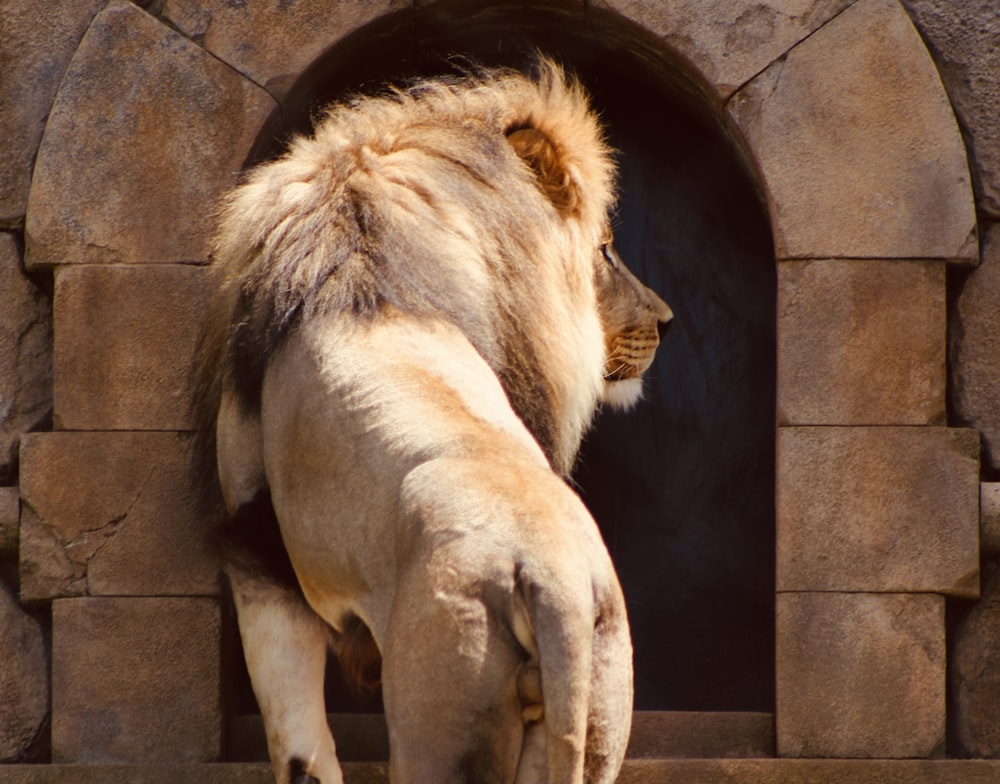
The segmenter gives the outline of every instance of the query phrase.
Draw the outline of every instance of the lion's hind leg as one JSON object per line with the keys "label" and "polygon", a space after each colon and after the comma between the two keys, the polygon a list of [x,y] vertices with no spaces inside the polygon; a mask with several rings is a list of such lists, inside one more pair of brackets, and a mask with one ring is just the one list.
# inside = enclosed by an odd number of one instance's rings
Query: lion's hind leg
{"label": "lion's hind leg", "polygon": [[400,582],[383,663],[383,694],[390,733],[391,780],[397,784],[514,784],[524,731],[515,678],[523,656],[486,602],[472,590],[465,590],[473,582],[459,578],[460,584],[433,587],[433,576],[425,574],[419,579]]}
{"label": "lion's hind leg", "polygon": [[[343,780],[326,716],[323,685],[330,637],[329,627],[307,604],[296,584],[289,583],[283,569],[268,569],[263,558],[255,558],[252,549],[243,545],[229,547],[226,570],[231,585],[246,662],[266,730],[269,753],[277,784],[342,784]],[[274,517],[268,497],[263,493],[235,513],[232,525],[261,525],[261,519],[247,521],[247,517]]]}

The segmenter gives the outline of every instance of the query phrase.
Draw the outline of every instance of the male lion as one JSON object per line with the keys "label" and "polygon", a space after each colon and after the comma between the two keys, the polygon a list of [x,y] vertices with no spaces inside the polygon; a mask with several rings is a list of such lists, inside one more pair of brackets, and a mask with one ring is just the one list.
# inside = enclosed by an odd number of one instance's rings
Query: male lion
{"label": "male lion", "polygon": [[534,78],[501,69],[459,79],[425,81],[406,90],[333,107],[309,138],[296,139],[283,159],[258,167],[228,198],[222,212],[215,256],[222,277],[203,355],[203,403],[214,434],[218,474],[231,524],[226,562],[251,679],[263,714],[276,780],[337,784],[343,779],[325,717],[322,683],[327,646],[349,661],[368,638],[380,651],[392,780],[419,784],[614,781],[631,727],[631,647],[623,596],[594,520],[564,480],[600,399],[631,405],[671,311],[628,273],[612,250],[607,226],[615,168],[581,88],[545,59]]}

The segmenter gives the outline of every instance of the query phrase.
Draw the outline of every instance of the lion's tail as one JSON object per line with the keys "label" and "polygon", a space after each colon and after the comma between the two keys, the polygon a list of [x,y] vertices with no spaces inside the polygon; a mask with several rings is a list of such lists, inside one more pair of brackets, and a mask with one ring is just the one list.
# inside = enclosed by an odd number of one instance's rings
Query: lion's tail
{"label": "lion's tail", "polygon": [[[523,570],[518,576],[518,593],[530,630],[529,649],[537,660],[541,678],[541,710],[522,694],[523,714],[528,721],[541,715],[545,736],[547,779],[550,784],[613,783],[621,766],[630,729],[632,697],[631,649],[623,599],[615,579],[606,591],[593,585],[589,574],[581,575],[578,565],[559,575],[547,574],[546,579],[534,579]],[[532,677],[521,677],[527,681],[530,694]]]}

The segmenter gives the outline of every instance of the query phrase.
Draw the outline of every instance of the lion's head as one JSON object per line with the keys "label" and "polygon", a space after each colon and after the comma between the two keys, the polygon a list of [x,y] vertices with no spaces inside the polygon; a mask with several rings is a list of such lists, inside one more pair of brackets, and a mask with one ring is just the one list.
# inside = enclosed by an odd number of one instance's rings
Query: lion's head
{"label": "lion's head", "polygon": [[658,341],[657,328],[671,319],[669,308],[634,278],[609,250],[609,213],[615,197],[613,159],[581,87],[552,62],[540,58],[534,77],[507,70],[492,70],[453,80],[436,79],[377,97],[361,98],[330,108],[311,136],[295,139],[284,157],[254,169],[223,205],[214,257],[222,272],[224,292],[208,348],[224,368],[223,381],[249,412],[259,406],[263,375],[271,356],[302,321],[334,312],[350,312],[359,320],[375,319],[387,307],[445,318],[458,326],[498,375],[512,404],[559,473],[568,475],[583,435],[600,400],[621,406],[634,402]]}
{"label": "lion's head", "polygon": [[628,409],[638,401],[642,393],[642,376],[652,363],[656,350],[672,319],[672,312],[665,302],[636,278],[626,267],[610,239],[602,245],[601,254],[605,263],[597,272],[597,298],[604,332],[606,351],[604,371],[605,385],[601,400],[619,409]]}

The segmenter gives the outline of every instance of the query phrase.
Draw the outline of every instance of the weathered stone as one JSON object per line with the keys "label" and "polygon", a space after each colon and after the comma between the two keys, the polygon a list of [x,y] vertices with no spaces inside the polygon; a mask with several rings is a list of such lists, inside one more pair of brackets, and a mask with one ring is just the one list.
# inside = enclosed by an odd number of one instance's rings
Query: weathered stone
{"label": "weathered stone", "polygon": [[774,714],[730,712],[640,711],[634,714],[626,756],[631,759],[694,758],[736,758],[771,757],[774,753]]}
{"label": "weathered stone", "polygon": [[592,7],[612,10],[643,26],[688,60],[720,98],[727,98],[742,85],[853,2],[855,0],[802,0],[792,3],[769,0],[762,2],[751,0],[683,0],[667,4],[659,0],[593,0]]}
{"label": "weathered stone", "polygon": [[48,714],[49,690],[47,658],[41,629],[38,622],[22,610],[7,586],[0,580],[0,762],[10,762],[23,758],[35,742]]}
{"label": "weathered stone", "polygon": [[1000,223],[988,226],[983,236],[981,265],[965,274],[963,281],[955,287],[957,292],[949,312],[949,380],[952,406],[960,422],[980,430],[984,444],[984,461],[993,470],[1000,469],[1000,328],[997,305],[1000,300]]}
{"label": "weathered stone", "polygon": [[811,261],[778,264],[778,366],[777,407],[779,424],[873,425],[878,424],[945,424],[945,271],[943,263],[919,263],[867,261]]}
{"label": "weathered stone", "polygon": [[[995,784],[1000,778],[1000,760],[877,760],[773,759],[668,759],[626,760],[616,784],[800,784]],[[7,765],[2,771],[4,784],[202,784],[274,784],[274,775],[268,763],[228,763],[205,765],[142,764],[138,765]],[[358,763],[343,764],[344,784],[388,784],[388,763]]]}
{"label": "weathered stone", "polygon": [[163,16],[218,57],[277,97],[283,97],[296,78],[327,49],[345,36],[383,15],[412,5],[411,0],[344,0],[332,3],[328,0],[302,0],[292,3],[234,3],[229,0],[165,0]]}
{"label": "weathered stone", "polygon": [[12,556],[17,557],[19,534],[19,491],[17,487],[0,487],[0,559]]}
{"label": "weathered stone", "polygon": [[101,433],[40,433],[27,436],[22,449],[21,593],[28,600],[81,595],[200,595],[216,593],[218,568],[207,541],[214,520],[199,509],[191,483],[188,439],[176,433]]}
{"label": "weathered stone", "polygon": [[950,630],[949,686],[951,726],[955,746],[948,750],[952,755],[988,758],[1000,758],[1000,712],[996,709],[1000,702],[1000,571],[995,571],[983,588],[981,599],[963,614]]}
{"label": "weathered stone", "polygon": [[[626,756],[631,759],[697,758],[718,758],[741,759],[759,757],[772,757],[774,753],[774,718],[772,714],[735,712],[638,711],[633,714],[631,730]],[[327,717],[336,744],[339,761],[384,761],[389,759],[389,737],[384,714],[329,713]],[[228,759],[236,761],[267,761],[268,755],[265,729],[260,714],[232,716],[227,723],[228,735],[226,742]]]}
{"label": "weathered stone", "polygon": [[213,207],[221,193],[232,185],[256,135],[275,104],[265,92],[174,31],[128,2],[112,0],[92,23],[70,65],[55,100],[38,155],[26,215],[27,264],[203,261],[207,258]]}
{"label": "weathered stone", "polygon": [[790,593],[777,596],[777,682],[776,727],[778,756],[864,758],[925,758],[943,755],[945,738],[945,671],[944,598],[935,595],[804,593]]}
{"label": "weathered stone", "polygon": [[736,94],[729,105],[732,116],[746,136],[767,187],[778,259],[837,258],[924,258],[973,263],[978,259],[973,202],[965,151],[952,110],[933,63],[906,14],[895,0],[859,0],[780,59]]}
{"label": "weathered stone", "polygon": [[25,274],[21,265],[20,252],[13,234],[0,233],[0,290],[3,294],[3,306],[0,310],[0,481],[12,479],[15,475],[18,444],[21,434],[29,430],[47,417],[52,406],[52,325],[51,302]]}
{"label": "weathered stone", "polygon": [[104,6],[106,0],[75,0],[71,2],[40,2],[36,0],[4,0],[0,41],[0,138],[5,142],[0,147],[0,224],[9,226],[21,221],[25,213],[34,160],[56,91],[68,64],[93,16]]}
{"label": "weathered stone", "polygon": [[933,592],[961,596],[977,596],[979,588],[979,495],[978,440],[976,431],[944,428],[882,427],[863,428],[797,427],[779,429],[777,438],[776,549],[778,591],[806,591]]}
{"label": "weathered stone", "polygon": [[981,552],[984,557],[996,556],[1000,555],[1000,483],[980,483],[980,518]]}
{"label": "weathered stone", "polygon": [[127,266],[71,266],[58,269],[55,278],[55,318],[53,411],[56,429],[76,430],[181,430],[190,428],[194,357],[208,297],[210,268],[179,265],[135,265]]}
{"label": "weathered stone", "polygon": [[997,76],[1000,72],[1000,11],[995,0],[902,0],[930,48],[961,125],[974,162],[973,177],[980,209],[993,217],[1000,217],[1000,80]]}
{"label": "weathered stone", "polygon": [[54,762],[154,762],[173,763],[213,761],[218,758],[220,745],[219,662],[220,620],[216,600],[201,598],[142,598],[64,598],[53,602],[52,705],[52,754]]}

